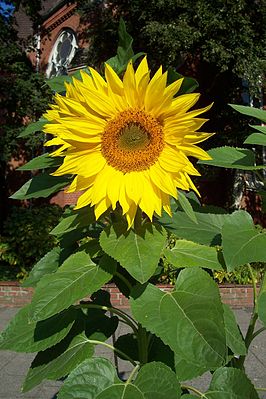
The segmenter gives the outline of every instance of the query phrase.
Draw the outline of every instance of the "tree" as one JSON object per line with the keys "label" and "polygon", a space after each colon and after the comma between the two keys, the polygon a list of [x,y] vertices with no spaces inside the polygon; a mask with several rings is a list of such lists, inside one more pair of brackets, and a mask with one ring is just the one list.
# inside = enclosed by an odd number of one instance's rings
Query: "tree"
{"label": "tree", "polygon": [[16,33],[14,16],[4,14],[3,11],[0,15],[0,103],[1,112],[0,121],[0,175],[1,185],[0,200],[2,215],[6,215],[7,197],[10,194],[8,184],[8,178],[12,173],[12,169],[8,163],[12,157],[16,159],[22,158],[26,159],[39,152],[42,141],[42,135],[37,135],[29,140],[22,140],[17,138],[18,135],[29,121],[38,119],[46,108],[50,97],[50,91],[47,85],[44,84],[44,77],[40,75],[36,74],[25,52],[25,44],[20,41]]}

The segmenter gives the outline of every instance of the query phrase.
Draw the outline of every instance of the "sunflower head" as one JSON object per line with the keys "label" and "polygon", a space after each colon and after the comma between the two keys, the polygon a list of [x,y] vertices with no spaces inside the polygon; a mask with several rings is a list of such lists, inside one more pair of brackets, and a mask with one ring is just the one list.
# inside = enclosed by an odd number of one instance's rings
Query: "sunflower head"
{"label": "sunflower head", "polygon": [[197,116],[208,110],[210,106],[197,110],[189,111],[199,98],[199,94],[185,94],[175,97],[181,87],[182,78],[167,86],[167,72],[163,73],[160,67],[151,79],[146,56],[135,71],[130,61],[122,80],[107,63],[105,67],[105,79],[90,67],[90,74],[81,71],[82,80],[73,79],[73,83],[66,85],[66,96],[55,95],[55,103],[45,116],[50,122],[44,130],[55,137],[45,145],[59,145],[59,148],[51,155],[64,157],[62,165],[53,174],[57,176],[67,174],[76,175],[67,192],[84,191],[77,201],[76,209],[89,205],[94,206],[97,220],[110,206],[114,209],[120,204],[129,226],[133,223],[138,207],[151,219],[154,213],[161,215],[162,209],[171,215],[170,196],[177,198],[177,189],[198,191],[189,176],[199,174],[187,157],[191,156],[204,160],[210,159],[207,153],[196,145],[213,134],[197,132],[206,120]]}

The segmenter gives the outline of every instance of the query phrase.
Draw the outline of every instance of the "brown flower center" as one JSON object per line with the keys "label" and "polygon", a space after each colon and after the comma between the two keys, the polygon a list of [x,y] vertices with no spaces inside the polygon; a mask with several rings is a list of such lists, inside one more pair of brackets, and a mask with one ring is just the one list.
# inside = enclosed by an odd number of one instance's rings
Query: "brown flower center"
{"label": "brown flower center", "polygon": [[135,109],[130,109],[120,113],[113,119],[108,122],[102,137],[102,144],[101,151],[108,164],[125,173],[133,171],[139,171],[148,169],[156,162],[164,146],[163,135],[163,127],[155,118],[141,110]]}

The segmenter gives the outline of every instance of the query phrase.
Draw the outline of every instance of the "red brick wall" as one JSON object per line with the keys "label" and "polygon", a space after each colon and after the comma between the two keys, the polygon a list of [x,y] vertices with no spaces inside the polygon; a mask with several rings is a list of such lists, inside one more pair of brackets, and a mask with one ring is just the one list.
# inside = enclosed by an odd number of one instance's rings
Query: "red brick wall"
{"label": "red brick wall", "polygon": [[[26,304],[31,301],[33,290],[32,288],[24,288],[15,282],[0,282],[0,306],[18,307]],[[223,302],[235,308],[249,307],[253,307],[253,290],[251,286],[232,285],[228,284],[229,285],[223,285],[219,287],[221,296]],[[114,307],[121,308],[127,308],[129,307],[127,298],[122,295],[117,287],[113,284],[109,284],[103,288],[110,292],[111,300]],[[165,291],[170,291],[173,287],[169,285],[158,285],[159,288]]]}

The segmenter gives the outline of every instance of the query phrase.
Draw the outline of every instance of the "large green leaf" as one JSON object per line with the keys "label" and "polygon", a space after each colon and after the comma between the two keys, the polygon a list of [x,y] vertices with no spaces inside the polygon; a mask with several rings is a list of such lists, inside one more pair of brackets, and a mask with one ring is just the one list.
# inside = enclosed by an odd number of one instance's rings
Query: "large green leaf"
{"label": "large green leaf", "polygon": [[118,223],[112,226],[108,226],[102,233],[100,237],[100,245],[106,253],[115,259],[137,280],[142,283],[147,281],[154,273],[158,265],[159,260],[166,241],[167,235],[165,229],[160,226],[147,223],[136,230],[130,229],[128,232],[125,225]]}
{"label": "large green leaf", "polygon": [[89,206],[87,206],[75,211],[72,210],[70,214],[69,213],[65,216],[63,218],[57,226],[52,230],[50,234],[57,236],[61,236],[64,234],[69,233],[83,227],[87,227],[96,220],[94,215],[93,208]]}
{"label": "large green leaf", "polygon": [[238,369],[232,368],[222,368],[215,371],[213,375],[209,390],[205,394],[206,399],[259,399],[258,395],[253,385],[244,372]]}
{"label": "large green leaf", "polygon": [[46,173],[42,173],[34,177],[25,183],[17,192],[13,194],[10,198],[18,200],[21,200],[35,198],[41,198],[39,197],[47,198],[52,194],[67,186],[70,182],[72,178],[65,176],[52,176]]}
{"label": "large green leaf", "polygon": [[224,316],[225,327],[226,337],[226,341],[227,345],[235,355],[246,355],[246,346],[239,328],[237,324],[235,316],[233,312],[229,306],[225,304],[223,304]]}
{"label": "large green leaf", "polygon": [[32,363],[25,380],[22,389],[23,392],[27,392],[39,384],[45,379],[55,380],[65,376],[71,372],[74,368],[86,359],[93,356],[94,348],[84,333],[82,333],[73,338],[69,345],[65,348],[63,342],[54,347],[43,352],[39,352]]}
{"label": "large green leaf", "polygon": [[59,392],[58,399],[95,399],[96,395],[102,391],[109,386],[113,384],[116,378],[116,371],[113,365],[109,360],[102,358],[91,358],[87,359],[76,367],[68,376]]}
{"label": "large green leaf", "polygon": [[221,244],[221,230],[224,223],[231,215],[225,214],[219,214],[203,213],[195,212],[198,223],[196,224],[191,221],[185,213],[180,211],[176,211],[171,218],[168,214],[165,214],[158,220],[165,228],[178,237],[186,239],[190,241],[194,241],[200,244],[211,245],[217,245]]}
{"label": "large green leaf", "polygon": [[177,379],[180,381],[185,381],[190,380],[203,374],[206,370],[205,366],[200,366],[196,365],[193,361],[189,361],[175,354],[175,367]]}
{"label": "large green leaf", "polygon": [[40,131],[42,131],[43,128],[45,124],[49,123],[49,121],[44,118],[40,118],[38,121],[30,123],[19,135],[18,137],[20,138],[29,136],[30,135],[33,133]]}
{"label": "large green leaf", "polygon": [[27,170],[42,169],[60,166],[64,158],[60,157],[52,157],[47,153],[45,153],[33,159],[24,165],[16,169],[22,171]]}
{"label": "large green leaf", "polygon": [[26,287],[35,287],[36,285],[39,281],[44,275],[53,273],[57,270],[60,264],[60,256],[61,250],[59,247],[55,247],[57,248],[54,248],[38,261],[30,272],[30,273],[27,279],[23,282],[23,286]]}
{"label": "large green leaf", "polygon": [[38,284],[32,300],[29,317],[34,321],[43,320],[69,307],[74,302],[92,294],[101,288],[103,284],[110,280],[115,269],[116,263],[112,259],[107,256],[103,256],[99,264],[95,264],[84,251],[70,256],[56,272],[52,274],[44,276]]}
{"label": "large green leaf", "polygon": [[220,167],[227,168],[246,170],[255,170],[264,169],[264,165],[256,166],[255,156],[254,152],[248,149],[237,148],[225,146],[221,147],[214,148],[208,151],[209,156],[213,159],[209,160],[202,160],[198,161],[199,164],[203,164]]}
{"label": "large green leaf", "polygon": [[266,135],[264,134],[256,133],[252,133],[252,134],[248,136],[246,140],[245,139],[244,144],[248,144],[261,145],[266,146]]}
{"label": "large green leaf", "polygon": [[264,325],[266,328],[266,273],[264,276],[263,283],[262,281],[260,292],[258,298],[258,315],[260,320]]}
{"label": "large green leaf", "polygon": [[225,222],[222,229],[222,236],[223,252],[225,261],[228,271],[232,271],[237,267],[250,262],[262,262],[266,261],[266,230],[262,230],[255,227],[251,215],[244,211],[235,211]]}
{"label": "large green leaf", "polygon": [[118,382],[104,390],[96,396],[96,399],[139,399],[179,399],[181,395],[181,389],[179,384],[173,371],[165,365],[159,362],[152,362],[144,365],[140,370],[135,380],[124,384]]}
{"label": "large green leaf", "polygon": [[208,268],[214,270],[224,270],[218,259],[218,254],[216,248],[198,244],[190,241],[180,239],[176,241],[175,246],[171,249],[165,249],[164,254],[169,262],[174,266],[178,268],[187,267],[197,267]]}
{"label": "large green leaf", "polygon": [[253,107],[239,105],[233,104],[229,104],[231,107],[240,113],[242,113],[242,114],[256,118],[264,122],[266,122],[266,114],[265,110],[263,110]]}
{"label": "large green leaf", "polygon": [[226,363],[226,348],[224,324],[222,306],[220,299],[218,287],[210,276],[205,272],[200,269],[184,269],[179,275],[177,280],[175,289],[170,293],[165,293],[161,291],[156,287],[150,284],[133,290],[130,302],[133,315],[146,329],[152,332],[156,335],[175,352],[178,357],[192,363],[202,371],[212,370]]}
{"label": "large green leaf", "polygon": [[0,349],[6,349],[21,352],[35,352],[47,349],[61,341],[68,333],[74,323],[77,312],[73,307],[47,319],[36,323],[29,323],[29,310],[30,304],[19,310],[19,311],[11,321],[5,330],[0,334]]}

